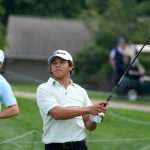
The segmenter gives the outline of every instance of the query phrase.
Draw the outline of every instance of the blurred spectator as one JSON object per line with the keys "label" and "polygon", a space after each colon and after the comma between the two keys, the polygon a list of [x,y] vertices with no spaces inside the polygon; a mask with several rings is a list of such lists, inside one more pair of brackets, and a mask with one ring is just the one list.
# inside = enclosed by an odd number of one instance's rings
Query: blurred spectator
{"label": "blurred spectator", "polygon": [[[0,119],[3,119],[15,116],[19,113],[19,110],[18,105],[16,99],[13,94],[12,90],[9,84],[5,78],[0,74]],[[4,54],[2,50],[0,50],[0,70],[3,66],[4,60]],[[1,111],[1,107],[2,103],[7,107],[5,109]]]}
{"label": "blurred spectator", "polygon": [[[128,75],[133,78],[137,79],[144,75],[145,73],[145,71],[143,67],[140,63],[138,58],[136,58],[136,59],[129,70],[127,75]],[[124,53],[125,57],[123,58],[127,58],[125,60],[126,67],[127,66],[132,62],[135,57],[137,53],[136,47],[135,47],[134,43],[131,42],[133,41],[129,41],[127,45],[126,43],[126,49],[125,47]]]}
{"label": "blurred spectator", "polygon": [[123,58],[123,55],[126,44],[125,39],[122,37],[121,36],[118,40],[118,44],[117,47],[116,47],[111,50],[110,57],[110,65],[111,63],[113,73],[112,74],[113,85],[116,85],[117,83],[120,79],[123,73],[124,73],[125,65]]}
{"label": "blurred spectator", "polygon": [[[129,70],[127,75],[128,75],[133,78],[136,79],[137,79],[145,75],[145,69],[143,67],[140,63],[138,58],[136,58],[136,59]],[[132,62],[135,57],[134,55],[134,57],[130,57],[128,64],[129,63],[128,65]]]}

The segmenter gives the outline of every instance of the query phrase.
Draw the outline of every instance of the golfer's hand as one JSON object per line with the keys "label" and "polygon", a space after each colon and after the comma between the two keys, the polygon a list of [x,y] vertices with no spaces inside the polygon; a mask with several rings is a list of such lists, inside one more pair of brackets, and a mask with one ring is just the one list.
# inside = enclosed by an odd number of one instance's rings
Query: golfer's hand
{"label": "golfer's hand", "polygon": [[89,107],[91,115],[92,114],[93,115],[97,115],[101,112],[104,112],[105,113],[107,109],[108,102],[102,102],[100,103],[94,104],[94,105]]}
{"label": "golfer's hand", "polygon": [[97,115],[93,117],[92,122],[95,124],[100,124],[102,121],[105,115],[102,111],[101,113],[100,113]]}

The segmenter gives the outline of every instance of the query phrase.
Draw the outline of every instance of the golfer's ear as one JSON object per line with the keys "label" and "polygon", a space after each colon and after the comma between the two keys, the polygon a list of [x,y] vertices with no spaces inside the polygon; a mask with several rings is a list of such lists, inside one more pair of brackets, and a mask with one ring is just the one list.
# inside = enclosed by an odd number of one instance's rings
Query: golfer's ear
{"label": "golfer's ear", "polygon": [[69,62],[69,65],[71,69],[71,71],[75,70],[75,68],[73,64]]}
{"label": "golfer's ear", "polygon": [[48,68],[48,70],[50,74],[52,73],[51,69],[51,65],[49,63]]}
{"label": "golfer's ear", "polygon": [[74,70],[74,66],[71,66],[70,69],[70,71],[73,71]]}

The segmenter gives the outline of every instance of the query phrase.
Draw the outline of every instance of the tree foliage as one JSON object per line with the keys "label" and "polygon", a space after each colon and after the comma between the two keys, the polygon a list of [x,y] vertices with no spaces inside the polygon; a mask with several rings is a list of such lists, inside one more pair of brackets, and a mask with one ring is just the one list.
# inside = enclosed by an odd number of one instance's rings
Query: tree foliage
{"label": "tree foliage", "polygon": [[87,0],[80,0],[72,2],[73,1],[67,0],[41,0],[10,0],[1,0],[1,5],[4,7],[6,11],[5,10],[4,20],[7,19],[8,15],[12,14],[27,15],[39,16],[56,17],[74,18],[76,17],[83,11],[89,8],[89,4]]}
{"label": "tree foliage", "polygon": [[[149,6],[150,1],[144,0],[146,1],[128,0],[115,0],[113,1],[106,1],[108,2],[106,6],[107,8],[101,13],[100,13],[96,10],[92,11],[95,13],[89,17],[94,17],[89,19],[91,21],[92,19],[97,21],[97,31],[93,33],[95,36],[92,42],[94,42],[95,48],[91,49],[92,52],[90,52],[89,48],[85,49],[82,53],[86,53],[88,49],[88,53],[93,53],[94,49],[98,49],[97,54],[91,58],[92,57],[88,57],[88,61],[83,65],[82,63],[82,68],[86,68],[91,65],[91,61],[99,59],[103,60],[97,64],[96,60],[94,65],[99,65],[96,70],[91,69],[90,76],[90,77],[95,76],[99,74],[99,76],[111,76],[111,72],[110,74],[111,69],[109,63],[109,54],[112,48],[113,48],[117,45],[117,41],[119,37],[125,37],[127,41],[130,40],[134,43],[140,44],[144,42],[144,41],[150,34],[150,17],[149,19],[150,13],[150,7],[147,7],[146,7],[146,3]],[[84,70],[80,70],[80,74],[85,74],[81,76],[87,77],[86,76],[88,72],[89,75],[89,72],[83,69]],[[147,60],[149,59],[144,59],[143,63],[147,68]],[[88,15],[84,17],[88,20],[87,17],[88,19],[89,13]],[[101,50],[102,52],[102,57],[100,54]],[[145,8],[147,9],[145,11],[144,8]],[[79,58],[82,59],[84,58]]]}
{"label": "tree foliage", "polygon": [[[131,40],[135,43],[142,43],[147,36],[149,36],[150,30],[150,1],[148,0],[79,0],[75,1],[67,0],[0,0],[0,44],[2,49],[5,43],[5,34],[8,16],[11,14],[24,15],[40,16],[66,18],[76,18],[84,20],[86,24],[90,29],[93,34],[93,39],[89,45],[85,49],[79,53],[76,57],[78,59],[77,64],[77,71],[82,77],[87,76],[91,78],[95,75],[110,75],[110,66],[108,60],[110,50],[115,46],[116,46],[118,37],[123,36],[128,40]],[[79,71],[79,66],[83,67]],[[94,67],[90,64],[95,64]],[[88,56],[88,62],[86,60]],[[83,65],[83,60],[85,62]]]}
{"label": "tree foliage", "polygon": [[103,48],[93,45],[95,44],[88,45],[85,49],[78,52],[77,53],[75,56],[77,56],[74,58],[75,64],[75,70],[79,81],[85,81],[85,80],[90,82],[91,81],[95,82],[99,77],[104,78],[102,77],[106,78],[106,76],[105,76],[108,72],[106,71],[110,71],[110,67],[108,66],[106,67],[107,63],[105,66],[104,63],[108,58],[108,54],[109,55],[107,51],[106,52]]}
{"label": "tree foliage", "polygon": [[2,48],[4,45],[5,33],[8,17],[10,15],[29,15],[33,16],[50,17],[69,18],[78,18],[82,12],[83,12],[89,9],[89,7],[97,0],[81,0],[73,1],[73,2],[70,0],[0,0],[0,43]]}

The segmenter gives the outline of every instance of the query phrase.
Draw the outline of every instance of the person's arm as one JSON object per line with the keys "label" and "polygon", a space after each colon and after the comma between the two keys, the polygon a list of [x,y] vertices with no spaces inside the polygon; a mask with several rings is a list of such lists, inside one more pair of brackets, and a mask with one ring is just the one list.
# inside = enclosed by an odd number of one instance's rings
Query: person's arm
{"label": "person's arm", "polygon": [[17,104],[15,105],[13,105],[6,108],[6,109],[1,112],[0,113],[0,119],[9,118],[15,116],[19,113],[19,109]]}
{"label": "person's arm", "polygon": [[114,71],[116,68],[115,62],[114,58],[110,58],[110,63]]}
{"label": "person's arm", "polygon": [[16,98],[15,98],[10,85],[3,77],[2,79],[0,88],[1,92],[2,103],[5,105],[5,109],[1,112],[0,113],[0,119],[9,118],[15,116],[19,113],[19,109],[17,103]]}
{"label": "person's arm", "polygon": [[115,61],[115,50],[113,48],[110,54],[110,60],[109,60],[113,70],[117,69],[116,68]]}
{"label": "person's arm", "polygon": [[[94,123],[93,120],[90,116],[91,115],[83,115],[83,117],[82,115],[85,126],[88,130],[92,131],[96,129],[97,123]],[[105,103],[101,103],[101,112],[105,113],[106,112],[108,103],[106,104],[107,103],[103,104]],[[96,117],[96,116],[95,115],[95,117]]]}
{"label": "person's arm", "polygon": [[86,128],[91,131],[95,130],[97,126],[97,125],[93,123],[90,117],[90,115],[84,115],[83,117],[82,115],[84,123]]}
{"label": "person's arm", "polygon": [[92,106],[82,107],[70,107],[64,108],[66,107],[61,107],[57,106],[51,109],[48,113],[48,115],[51,115],[54,119],[59,120],[64,120],[73,118],[78,116],[82,116],[87,114],[91,114],[96,115],[100,112],[104,112],[105,110],[106,109],[102,107],[102,103],[103,105],[106,104],[107,106],[107,102],[103,102],[96,104]]}

